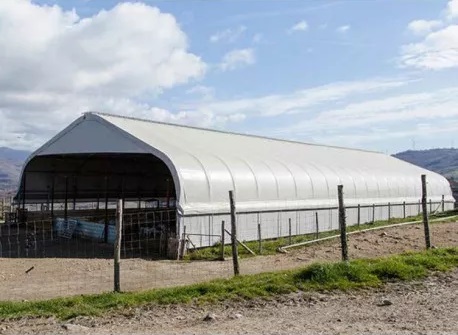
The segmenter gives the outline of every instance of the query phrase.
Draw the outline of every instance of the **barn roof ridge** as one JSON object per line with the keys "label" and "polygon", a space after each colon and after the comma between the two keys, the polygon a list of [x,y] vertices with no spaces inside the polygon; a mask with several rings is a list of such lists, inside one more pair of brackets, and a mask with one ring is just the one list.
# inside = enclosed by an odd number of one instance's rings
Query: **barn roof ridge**
{"label": "barn roof ridge", "polygon": [[83,113],[83,115],[95,115],[113,117],[143,122],[186,128],[206,131],[219,133],[233,135],[256,138],[275,141],[306,145],[329,148],[348,150],[353,151],[357,151],[370,153],[383,154],[382,152],[357,148],[353,148],[331,145],[304,142],[296,140],[290,140],[277,138],[266,136],[251,134],[247,134],[224,130],[201,127],[179,124],[174,123],[141,118],[130,116],[126,116],[122,115],[103,112],[93,111],[88,111]]}

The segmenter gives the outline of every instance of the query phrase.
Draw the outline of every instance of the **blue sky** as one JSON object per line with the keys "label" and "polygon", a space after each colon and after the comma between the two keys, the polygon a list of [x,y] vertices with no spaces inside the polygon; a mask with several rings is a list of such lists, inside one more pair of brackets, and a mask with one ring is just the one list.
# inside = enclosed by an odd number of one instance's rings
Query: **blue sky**
{"label": "blue sky", "polygon": [[8,70],[0,71],[0,115],[5,122],[1,128],[0,145],[34,149],[87,109],[152,119],[309,142],[353,147],[392,153],[405,150],[457,146],[458,119],[458,1],[415,1],[411,0],[355,1],[148,1],[132,2],[83,0],[59,1],[4,0],[0,6],[0,47],[8,51],[0,60]]}

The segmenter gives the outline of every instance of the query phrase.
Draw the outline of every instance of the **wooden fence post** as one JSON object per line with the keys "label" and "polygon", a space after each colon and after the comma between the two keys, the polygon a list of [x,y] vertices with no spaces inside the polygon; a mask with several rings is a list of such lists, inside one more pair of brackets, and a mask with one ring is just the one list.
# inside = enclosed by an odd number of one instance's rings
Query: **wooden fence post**
{"label": "wooden fence post", "polygon": [[225,247],[225,222],[223,219],[221,226],[221,245],[220,256],[220,260],[223,261],[225,260],[225,253],[224,255]]}
{"label": "wooden fence post", "polygon": [[292,231],[291,222],[291,218],[288,219],[289,233],[289,245],[293,244],[292,243]]}
{"label": "wooden fence post", "polygon": [[262,237],[261,224],[259,221],[257,225],[258,233],[258,250],[259,254],[262,254]]}
{"label": "wooden fence post", "polygon": [[234,195],[232,190],[230,191],[229,192],[230,206],[231,214],[231,234],[232,254],[234,271],[234,275],[237,276],[240,274],[239,264],[238,259],[237,238],[236,217],[236,209]]}
{"label": "wooden fence post", "polygon": [[341,242],[342,256],[342,260],[344,261],[348,261],[348,247],[347,243],[346,226],[346,216],[343,198],[343,185],[338,185],[338,191],[339,213],[339,223]]}
{"label": "wooden fence post", "polygon": [[357,223],[358,229],[360,229],[361,217],[361,208],[360,204],[358,204],[357,209]]}
{"label": "wooden fence post", "polygon": [[119,198],[117,205],[117,209],[116,232],[116,238],[114,246],[114,292],[121,292],[120,283],[120,267],[121,247],[122,235],[123,213],[123,200]]}
{"label": "wooden fence post", "polygon": [[390,222],[391,218],[391,204],[392,203],[388,202],[388,223]]}
{"label": "wooden fence post", "polygon": [[315,212],[315,217],[316,233],[316,239],[320,238],[319,237],[319,221],[318,212]]}
{"label": "wooden fence post", "polygon": [[423,221],[425,237],[426,249],[430,249],[431,245],[430,236],[429,226],[427,208],[427,194],[426,179],[426,175],[422,174],[424,175],[421,175],[422,189],[422,201]]}
{"label": "wooden fence post", "polygon": [[372,207],[372,224],[375,223],[375,204],[373,204]]}

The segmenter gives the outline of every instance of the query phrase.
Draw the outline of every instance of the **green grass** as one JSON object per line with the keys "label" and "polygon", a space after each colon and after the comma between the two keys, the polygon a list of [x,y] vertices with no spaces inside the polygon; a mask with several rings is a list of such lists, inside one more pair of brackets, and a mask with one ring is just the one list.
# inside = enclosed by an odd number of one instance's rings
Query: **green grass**
{"label": "green grass", "polygon": [[[214,246],[192,250],[183,258],[186,260],[220,260],[220,244],[218,243],[214,245]],[[389,221],[376,221],[372,223],[366,223],[359,226],[355,225],[347,227],[347,232],[351,232],[370,228],[387,226],[388,227],[393,224],[417,221],[421,220],[423,216],[419,215],[405,218],[393,218]],[[277,253],[279,248],[289,244],[289,237],[281,237],[281,238],[262,241],[262,255],[272,255]],[[307,235],[292,236],[291,241],[294,244],[309,241],[316,239],[316,234],[305,234]],[[452,210],[430,216],[430,220],[443,218],[449,216],[458,215],[458,210]],[[247,242],[243,242],[258,255],[259,245],[258,241],[251,241]],[[335,235],[340,232],[337,230],[323,232],[318,234],[318,238],[322,238]],[[241,246],[238,249],[240,257],[254,257]],[[226,245],[225,248],[224,253],[226,257],[232,257],[231,245]]]}
{"label": "green grass", "polygon": [[27,316],[44,317],[55,316],[61,319],[67,319],[78,316],[85,315],[97,316],[107,312],[135,306],[158,304],[184,304],[192,302],[199,304],[233,300],[244,300],[256,298],[266,298],[272,296],[296,291],[325,290],[335,289],[344,290],[378,286],[388,281],[399,280],[412,280],[425,277],[432,271],[446,271],[458,267],[458,248],[449,248],[435,249],[428,251],[409,253],[384,258],[357,260],[348,262],[330,263],[317,263],[301,269],[235,277],[228,279],[219,279],[204,283],[180,287],[151,290],[143,292],[127,293],[111,293],[54,299],[45,301],[27,302],[0,302],[0,319],[18,318]]}

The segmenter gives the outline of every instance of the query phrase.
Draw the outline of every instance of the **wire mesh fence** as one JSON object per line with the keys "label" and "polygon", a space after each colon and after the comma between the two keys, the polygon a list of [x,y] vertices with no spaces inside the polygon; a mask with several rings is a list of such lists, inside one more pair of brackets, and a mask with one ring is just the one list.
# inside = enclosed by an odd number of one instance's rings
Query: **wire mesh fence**
{"label": "wire mesh fence", "polygon": [[[27,300],[112,291],[114,286],[114,263],[116,232],[116,223],[120,218],[116,210],[114,201],[103,208],[77,208],[65,211],[56,207],[52,218],[47,211],[30,211],[26,216],[18,214],[0,225],[0,300]],[[129,291],[189,284],[217,278],[227,278],[233,276],[233,265],[231,261],[231,224],[230,215],[219,213],[198,216],[180,217],[174,208],[142,208],[125,204],[122,219],[120,253],[120,290]],[[239,212],[236,216],[236,228],[241,260],[241,275],[298,267],[320,257],[307,251],[304,256],[278,253],[284,246],[319,239],[339,232],[338,207],[277,211],[266,208],[256,212]],[[358,228],[373,225],[382,220],[394,223],[400,218],[416,216],[421,213],[420,202],[403,203],[369,204],[365,203],[346,207],[346,214],[349,225]],[[451,205],[443,201],[428,201],[429,214],[443,211]],[[329,247],[325,259],[340,260],[335,242]],[[267,257],[251,257],[252,253]]]}

